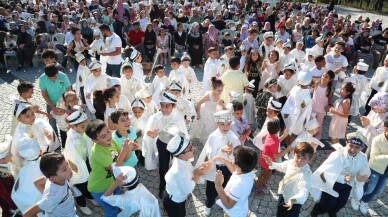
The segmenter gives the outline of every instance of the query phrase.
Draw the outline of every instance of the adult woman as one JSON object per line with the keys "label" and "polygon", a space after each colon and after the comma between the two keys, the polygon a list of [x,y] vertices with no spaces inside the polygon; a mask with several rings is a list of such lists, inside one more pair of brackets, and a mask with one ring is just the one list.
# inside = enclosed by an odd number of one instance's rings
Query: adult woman
{"label": "adult woman", "polygon": [[90,12],[86,10],[81,14],[81,18],[82,20],[85,19],[86,20],[88,24],[90,24],[91,18],[89,13]]}
{"label": "adult woman", "polygon": [[19,32],[16,44],[17,42],[17,56],[18,66],[17,70],[23,69],[26,63],[31,62],[32,59],[35,51],[34,45],[33,41],[32,36],[27,33],[26,30],[25,26],[21,24],[22,25],[19,25],[20,34]]}
{"label": "adult woman", "polygon": [[372,46],[372,40],[369,36],[370,30],[371,29],[367,28],[361,33],[360,37],[356,38],[355,41],[355,47],[357,51],[357,63],[359,59],[364,59],[364,62],[369,63],[373,63],[373,53],[371,52]]}
{"label": "adult woman", "polygon": [[254,82],[255,88],[252,94],[254,98],[256,98],[258,94],[258,91],[261,73],[261,68],[260,66],[262,65],[260,57],[258,50],[254,49],[248,51],[245,65],[244,70],[244,71],[247,76],[249,81],[254,80],[252,79],[256,80]]}
{"label": "adult woman", "polygon": [[129,22],[129,18],[128,17],[124,17],[123,20],[122,34],[122,41],[123,47],[125,47],[127,39],[127,36],[130,30],[133,29],[133,25]]}
{"label": "adult woman", "polygon": [[209,19],[205,19],[200,25],[199,29],[201,33],[202,34],[206,33],[208,30],[209,26],[211,23]]}
{"label": "adult woman", "polygon": [[138,20],[140,24],[140,28],[144,31],[145,31],[147,26],[150,21],[148,16],[147,15],[145,10],[142,10],[139,15],[139,19]]}
{"label": "adult woman", "polygon": [[81,32],[82,38],[86,40],[88,44],[91,44],[93,41],[93,30],[90,28],[86,19],[82,19],[81,22]]}
{"label": "adult woman", "polygon": [[187,33],[185,32],[183,28],[183,24],[182,23],[178,23],[177,26],[177,31],[174,33],[175,49],[177,51],[176,55],[178,56],[182,56],[185,51],[186,51],[186,47],[185,42],[186,44]]}
{"label": "adult woman", "polygon": [[269,22],[265,22],[263,29],[262,28],[261,33],[263,33],[267,32],[271,30],[271,27]]}
{"label": "adult woman", "polygon": [[209,27],[208,31],[204,34],[203,35],[203,43],[204,49],[205,59],[206,61],[208,57],[208,53],[207,50],[211,47],[215,47],[218,51],[218,43],[219,45],[218,35],[214,25],[212,23]]}
{"label": "adult woman", "polygon": [[145,33],[144,45],[144,49],[147,60],[145,61],[153,61],[153,58],[156,52],[156,46],[157,36],[155,32],[153,30],[153,26],[150,22],[147,26]]}
{"label": "adult woman", "polygon": [[76,57],[75,54],[84,52],[84,51],[89,49],[89,45],[85,40],[81,38],[81,31],[79,28],[75,27],[73,28],[72,28],[71,32],[74,36],[74,38],[68,46],[66,52],[67,57],[71,60],[74,66],[75,70],[77,70],[79,65],[80,64],[76,61]]}
{"label": "adult woman", "polygon": [[122,33],[123,21],[124,17],[129,17],[129,11],[124,8],[123,1],[121,0],[117,0],[116,6],[114,10],[113,11],[114,24],[113,25],[114,31],[118,36],[122,37]]}
{"label": "adult woman", "polygon": [[202,45],[202,36],[199,30],[199,26],[201,26],[196,22],[194,22],[191,27],[186,40],[186,44],[188,45],[188,53],[192,58],[192,65],[195,66],[202,65],[202,58],[203,54]]}

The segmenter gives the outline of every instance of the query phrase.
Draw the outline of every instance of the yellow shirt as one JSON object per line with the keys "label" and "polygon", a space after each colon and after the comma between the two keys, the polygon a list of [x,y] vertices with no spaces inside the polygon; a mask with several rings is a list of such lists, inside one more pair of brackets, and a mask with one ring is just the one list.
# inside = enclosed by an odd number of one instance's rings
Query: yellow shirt
{"label": "yellow shirt", "polygon": [[388,165],[388,140],[385,136],[384,134],[379,134],[381,135],[375,137],[372,142],[372,146],[370,156],[369,164],[370,168],[383,175]]}
{"label": "yellow shirt", "polygon": [[239,101],[243,103],[243,99],[244,87],[249,86],[249,82],[246,75],[240,70],[228,70],[224,72],[224,73],[221,77],[221,79],[225,85],[222,93],[221,97],[225,102],[229,102],[230,101],[229,92],[231,91],[235,91],[240,94]]}

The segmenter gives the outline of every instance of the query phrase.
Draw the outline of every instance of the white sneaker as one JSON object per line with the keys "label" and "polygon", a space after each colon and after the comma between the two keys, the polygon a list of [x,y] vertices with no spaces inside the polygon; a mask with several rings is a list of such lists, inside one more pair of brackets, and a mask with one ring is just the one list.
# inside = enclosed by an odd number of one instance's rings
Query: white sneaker
{"label": "white sneaker", "polygon": [[358,202],[355,198],[351,198],[351,208],[352,206],[353,210],[358,211],[359,209],[360,204],[359,201]]}
{"label": "white sneaker", "polygon": [[79,207],[80,211],[84,214],[87,215],[91,215],[92,213],[92,211],[86,206],[84,207]]}
{"label": "white sneaker", "polygon": [[360,206],[361,207],[359,207],[362,214],[365,215],[368,213],[368,203],[366,203],[362,201],[361,200]]}
{"label": "white sneaker", "polygon": [[211,211],[211,208],[209,208],[205,206],[204,212],[205,216],[209,216]]}

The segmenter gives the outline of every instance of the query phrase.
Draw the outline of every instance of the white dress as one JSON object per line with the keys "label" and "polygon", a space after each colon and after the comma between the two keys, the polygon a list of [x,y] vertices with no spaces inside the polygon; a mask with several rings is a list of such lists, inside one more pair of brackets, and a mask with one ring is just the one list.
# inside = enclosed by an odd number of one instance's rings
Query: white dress
{"label": "white dress", "polygon": [[131,80],[124,77],[126,76],[122,75],[120,79],[121,91],[122,95],[124,95],[129,101],[131,103],[134,101],[136,92],[140,91],[142,89],[144,82],[140,81],[137,77],[132,76]]}
{"label": "white dress", "polygon": [[259,89],[260,90],[264,89],[265,83],[268,79],[272,78],[277,79],[279,71],[278,73],[277,70],[277,65],[280,63],[277,61],[271,64],[268,60],[267,65],[267,66],[262,72],[262,74],[260,78]]}
{"label": "white dress", "polygon": [[185,97],[187,99],[189,99],[190,95],[189,94],[189,89],[190,89],[188,80],[187,79],[185,73],[185,71],[179,68],[176,70],[172,70],[169,75],[169,79],[170,83],[174,80],[177,82],[179,82],[182,87],[182,91],[181,95]]}
{"label": "white dress", "polygon": [[146,77],[144,74],[143,69],[143,67],[141,63],[133,62],[133,76],[137,78],[141,81],[144,81]]}
{"label": "white dress", "polygon": [[[93,105],[93,92],[97,90],[102,90],[107,87],[107,80],[109,76],[103,73],[98,77],[96,77],[92,74],[89,75],[87,79],[87,81],[84,88],[84,91],[86,103],[88,109],[91,113],[95,113],[96,111]],[[90,98],[87,98],[88,95],[90,95]]]}
{"label": "white dress", "polygon": [[367,86],[368,82],[367,78],[363,75],[356,74],[352,74],[351,77],[348,78],[344,81],[347,83],[352,83],[354,86],[355,87],[355,91],[352,96],[352,102],[349,114],[353,116],[358,116],[359,114],[359,109],[363,104],[364,106],[366,102],[361,102],[363,101],[361,96],[363,92],[364,90],[365,92],[365,87]]}
{"label": "white dress", "polygon": [[255,122],[256,107],[255,106],[255,100],[252,94],[250,93],[244,93],[243,95],[244,109],[244,113],[247,119],[248,123],[252,126]]}
{"label": "white dress", "polygon": [[206,62],[204,67],[203,84],[203,93],[207,93],[206,92],[211,90],[211,78],[217,75],[217,69],[220,63],[220,61],[216,59],[211,59],[209,58]]}

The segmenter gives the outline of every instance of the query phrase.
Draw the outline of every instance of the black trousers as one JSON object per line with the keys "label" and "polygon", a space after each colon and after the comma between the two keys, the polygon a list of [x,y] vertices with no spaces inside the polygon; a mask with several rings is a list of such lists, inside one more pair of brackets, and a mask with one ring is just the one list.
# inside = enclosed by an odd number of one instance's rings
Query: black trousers
{"label": "black trousers", "polygon": [[65,149],[65,146],[67,138],[67,132],[60,130],[61,143],[63,149],[64,147]]}
{"label": "black trousers", "polygon": [[165,176],[169,169],[170,158],[172,157],[171,153],[166,149],[167,145],[168,144],[163,142],[159,139],[158,138],[156,142],[158,151],[159,159],[159,173],[160,179],[159,190],[165,190],[166,186]]}
{"label": "black trousers", "polygon": [[378,91],[374,90],[376,89],[371,88],[371,93],[365,105],[365,110],[366,110],[364,114],[365,116],[368,115],[371,110],[371,108],[368,104],[373,97]]}
{"label": "black trousers", "polygon": [[338,192],[339,196],[337,198],[330,195],[325,192],[322,192],[322,195],[320,201],[316,204],[315,205],[312,212],[315,214],[322,214],[324,213],[335,214],[346,205],[347,202],[352,189],[352,187],[347,184],[343,184],[336,182],[335,183],[333,189],[334,191]]}
{"label": "black trousers", "polygon": [[[211,208],[214,205],[216,197],[218,196],[218,194],[215,188],[215,183],[211,181],[207,181],[206,186],[206,197],[205,204],[207,208]],[[231,176],[231,172],[229,170],[226,166],[220,166],[216,165],[216,169],[219,170],[221,170],[224,177],[223,189],[225,187],[229,180]]]}
{"label": "black trousers", "polygon": [[165,191],[163,198],[163,206],[169,217],[182,217],[186,216],[185,201],[180,203],[177,203],[171,200],[172,197],[166,192]]}
{"label": "black trousers", "polygon": [[279,195],[279,198],[277,208],[277,212],[276,216],[279,217],[298,217],[300,212],[301,206],[301,204],[293,204],[293,206],[291,210],[287,210],[288,208],[283,206],[285,202],[283,196],[281,195]]}
{"label": "black trousers", "polygon": [[93,198],[89,191],[87,190],[87,186],[88,182],[83,183],[75,184],[75,187],[83,194],[75,198],[76,202],[78,206],[83,207],[85,207],[87,205],[86,202],[86,198],[90,200],[94,199]]}

